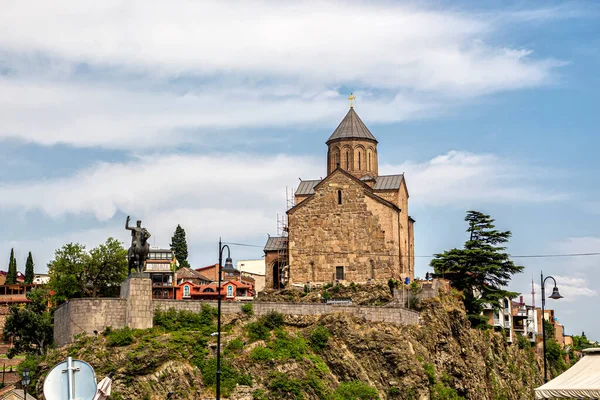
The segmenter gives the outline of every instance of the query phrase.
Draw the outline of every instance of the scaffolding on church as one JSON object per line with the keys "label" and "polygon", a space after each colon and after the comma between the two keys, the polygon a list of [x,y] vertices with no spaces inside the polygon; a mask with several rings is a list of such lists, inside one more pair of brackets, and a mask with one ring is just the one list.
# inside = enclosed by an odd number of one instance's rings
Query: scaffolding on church
{"label": "scaffolding on church", "polygon": [[[283,289],[289,281],[289,265],[288,242],[288,234],[289,234],[287,213],[282,215],[277,214],[277,235],[280,239],[280,243],[278,251],[278,266],[279,264],[277,289]],[[286,186],[286,212],[290,209],[295,206],[295,198],[293,189]]]}

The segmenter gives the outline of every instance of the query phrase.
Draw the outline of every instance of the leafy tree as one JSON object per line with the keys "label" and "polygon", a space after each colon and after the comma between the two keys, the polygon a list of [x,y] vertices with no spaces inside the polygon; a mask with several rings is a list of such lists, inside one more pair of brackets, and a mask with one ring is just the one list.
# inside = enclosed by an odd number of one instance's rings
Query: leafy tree
{"label": "leafy tree", "polygon": [[9,261],[8,271],[7,272],[5,284],[16,284],[17,282],[17,267],[16,260],[14,256],[14,247],[11,251]]}
{"label": "leafy tree", "polygon": [[495,229],[494,220],[488,215],[475,211],[468,211],[465,220],[468,224],[469,238],[462,249],[455,248],[436,255],[430,264],[434,268],[435,276],[449,279],[452,286],[459,290],[463,291],[463,300],[471,326],[483,328],[487,326],[486,318],[481,315],[486,303],[499,310],[502,306],[501,302],[504,297],[514,298],[518,293],[503,290],[502,287],[508,284],[513,274],[522,272],[524,267],[516,265],[511,261],[504,245],[512,235],[510,231],[499,231]]}
{"label": "leafy tree", "polygon": [[187,243],[185,230],[178,224],[174,233],[171,239],[171,245],[170,243],[171,250],[173,250],[176,258],[179,263],[179,268],[184,268],[182,267],[190,268],[190,264],[187,260],[188,256],[188,247]]}
{"label": "leafy tree", "polygon": [[115,296],[119,289],[120,285],[125,279],[127,275],[127,252],[119,241],[109,237],[106,242],[93,249],[88,253],[83,245],[76,243],[70,243],[55,251],[55,259],[49,263],[50,280],[49,287],[54,291],[54,298],[57,303],[73,298],[82,297]]}
{"label": "leafy tree", "polygon": [[48,290],[41,288],[35,288],[26,295],[31,301],[30,303],[12,306],[4,327],[3,336],[5,341],[12,339],[13,346],[9,351],[8,355],[9,357],[26,352],[40,355],[44,355],[48,346],[52,344],[53,338],[53,316],[48,307],[48,303],[50,296]]}
{"label": "leafy tree", "polygon": [[31,251],[29,252],[27,260],[26,259],[25,276],[24,283],[27,284],[32,284],[34,279],[34,264]]}

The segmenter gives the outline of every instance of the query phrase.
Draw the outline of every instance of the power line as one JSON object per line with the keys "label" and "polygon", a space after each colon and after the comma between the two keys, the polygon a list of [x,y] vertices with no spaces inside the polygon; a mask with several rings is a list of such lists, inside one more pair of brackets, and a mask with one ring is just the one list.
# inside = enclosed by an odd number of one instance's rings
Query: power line
{"label": "power line", "polygon": [[[600,252],[591,252],[589,253],[577,253],[555,254],[543,254],[521,255],[508,255],[512,258],[548,258],[573,257],[600,256]],[[391,255],[387,253],[353,252],[327,252],[323,251],[319,252],[312,252],[308,253],[309,250],[297,249],[301,253],[312,255],[317,255],[321,254],[326,255],[341,254],[345,255],[350,254],[397,257],[400,255]],[[258,245],[242,243],[222,242],[225,244],[236,246],[260,248],[264,248],[264,245]],[[435,255],[414,255],[410,257],[421,258],[435,258]],[[407,254],[401,257],[409,257]]]}

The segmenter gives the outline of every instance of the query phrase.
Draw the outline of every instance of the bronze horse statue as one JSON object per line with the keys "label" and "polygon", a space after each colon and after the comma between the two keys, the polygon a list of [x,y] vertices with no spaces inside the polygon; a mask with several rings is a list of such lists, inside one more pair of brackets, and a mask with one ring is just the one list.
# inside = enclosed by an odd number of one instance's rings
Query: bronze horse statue
{"label": "bronze horse statue", "polygon": [[131,230],[132,242],[131,246],[128,250],[128,270],[130,274],[132,269],[139,273],[143,272],[145,264],[150,248],[148,241],[151,235],[146,228],[142,228],[141,225],[142,221],[138,219],[136,226],[130,227],[129,223],[131,219],[130,216],[127,216],[125,229]]}

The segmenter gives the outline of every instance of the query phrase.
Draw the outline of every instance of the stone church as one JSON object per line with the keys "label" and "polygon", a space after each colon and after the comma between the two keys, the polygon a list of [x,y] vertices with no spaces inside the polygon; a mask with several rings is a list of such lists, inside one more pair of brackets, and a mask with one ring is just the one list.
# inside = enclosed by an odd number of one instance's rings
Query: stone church
{"label": "stone church", "polygon": [[266,289],[281,289],[286,287],[333,282],[351,282],[386,281],[390,278],[412,281],[414,274],[414,221],[408,214],[408,191],[404,175],[378,175],[378,141],[361,120],[351,104],[349,111],[327,141],[327,176],[321,180],[302,180],[295,192],[295,205],[287,211],[287,225],[282,236],[268,238],[264,249],[266,268]]}

